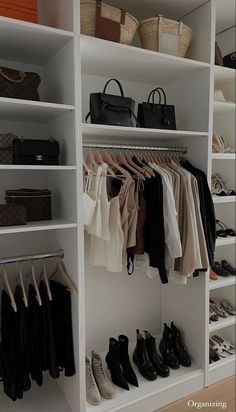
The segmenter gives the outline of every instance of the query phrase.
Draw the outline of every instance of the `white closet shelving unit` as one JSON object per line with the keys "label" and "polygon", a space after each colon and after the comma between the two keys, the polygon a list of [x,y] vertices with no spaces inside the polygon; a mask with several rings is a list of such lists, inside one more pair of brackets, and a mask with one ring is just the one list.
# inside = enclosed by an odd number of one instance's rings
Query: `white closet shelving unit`
{"label": "white closet shelving unit", "polygon": [[[140,20],[160,13],[168,17],[178,19],[185,16],[183,20],[194,29],[194,37],[186,59],[180,58],[141,49],[137,35],[132,47],[80,35],[80,0],[52,0],[39,0],[40,26],[0,17],[0,65],[19,69],[36,71],[41,74],[42,82],[40,89],[42,102],[32,102],[0,98],[0,132],[11,132],[30,138],[48,138],[54,135],[60,142],[62,154],[60,167],[0,166],[1,198],[6,189],[26,186],[53,189],[53,221],[16,228],[0,228],[1,255],[7,256],[41,252],[63,248],[65,252],[65,262],[78,288],[78,295],[73,296],[73,313],[74,341],[77,375],[70,379],[61,377],[57,382],[45,376],[45,384],[41,389],[35,386],[16,404],[4,397],[0,398],[0,410],[7,412],[83,412],[92,410],[100,412],[150,412],[221,379],[233,373],[233,357],[209,367],[208,338],[213,329],[209,327],[208,312],[209,293],[233,293],[234,278],[220,279],[215,283],[209,283],[207,274],[194,278],[185,286],[171,284],[161,285],[159,279],[148,279],[144,272],[137,270],[133,276],[128,277],[125,270],[122,274],[114,274],[90,265],[87,253],[87,238],[83,234],[82,195],[82,143],[112,143],[175,146],[188,146],[188,158],[198,167],[205,171],[210,179],[212,169],[219,166],[228,171],[227,176],[232,187],[232,170],[235,156],[219,158],[211,155],[213,125],[233,139],[232,123],[228,126],[234,115],[235,103],[217,104],[213,102],[214,81],[224,85],[225,92],[230,93],[234,79],[233,70],[214,67],[215,24],[222,30],[231,26],[233,0],[227,0],[229,13],[217,7],[220,2],[199,0],[148,0],[107,0],[107,3],[125,8]],[[140,386],[127,392],[117,390],[117,397],[94,408],[86,404],[85,389],[85,356],[91,349],[106,354],[109,337],[127,334],[130,339],[132,351],[136,328],[146,329],[158,335],[162,333],[163,321],[173,321],[183,330],[186,343],[193,360],[192,367],[172,371],[168,379],[159,378],[154,382],[145,381],[138,373]],[[165,88],[169,103],[175,104],[178,131],[168,131],[108,127],[85,124],[84,120],[89,108],[89,96],[91,92],[101,91],[107,79],[115,77],[121,81],[126,95],[131,96],[138,102],[146,100],[150,90],[158,85]],[[226,258],[233,263],[234,239],[223,240],[217,243],[217,258]],[[232,199],[216,199],[216,208],[231,211],[222,217],[219,211],[219,217],[227,224],[236,227],[231,220],[234,204]],[[233,318],[221,327],[223,335],[233,340]],[[111,85],[109,91],[116,92]]]}

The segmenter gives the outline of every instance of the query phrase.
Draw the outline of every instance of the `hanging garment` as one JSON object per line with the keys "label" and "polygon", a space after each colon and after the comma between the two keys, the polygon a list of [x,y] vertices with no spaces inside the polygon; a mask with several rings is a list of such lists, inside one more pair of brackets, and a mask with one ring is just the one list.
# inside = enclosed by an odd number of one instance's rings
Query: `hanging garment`
{"label": "hanging garment", "polygon": [[91,223],[92,222],[95,211],[96,205],[96,200],[92,198],[89,194],[91,190],[91,188],[92,174],[88,174],[86,178],[86,181],[85,190],[83,194],[83,208],[84,224],[85,226],[89,226]]}
{"label": "hanging garment", "polygon": [[28,293],[28,306],[29,314],[30,336],[30,366],[31,378],[41,387],[43,383],[43,373],[42,375],[43,365],[42,353],[43,343],[43,308],[39,304],[36,298],[36,293],[34,287],[30,283]]}
{"label": "hanging garment", "polygon": [[[125,256],[128,245],[129,237],[129,230],[131,226],[131,223],[132,215],[133,214],[129,213],[129,209],[132,209],[130,197],[130,191],[134,191],[134,186],[135,184],[133,179],[131,178],[126,178],[124,181],[119,194],[120,204],[121,222],[124,239],[123,246],[123,255]],[[135,207],[134,203],[132,207]]]}
{"label": "hanging garment", "polygon": [[100,166],[99,165],[97,172],[95,183],[95,187],[94,190],[91,190],[87,192],[87,194],[90,198],[94,200],[95,204],[95,208],[92,219],[91,223],[87,226],[85,228],[87,232],[91,235],[94,235],[100,238],[102,235],[102,226],[101,205],[101,181],[103,170],[104,169]]}
{"label": "hanging garment", "polygon": [[121,220],[120,207],[120,200],[118,195],[110,200],[110,213],[109,220],[110,240],[106,246],[106,269],[111,272],[118,272],[116,273],[122,272],[123,266],[122,268],[122,263],[124,239],[122,228]]}
{"label": "hanging garment", "polygon": [[136,244],[137,220],[138,222],[138,190],[135,190],[135,184],[134,184],[130,186],[130,189],[128,195],[128,200],[127,204],[128,210],[128,231],[127,248],[132,247],[134,247]]}
{"label": "hanging garment", "polygon": [[50,288],[53,298],[51,303],[52,309],[52,318],[54,337],[55,341],[56,355],[57,363],[58,367],[64,369],[64,373],[66,377],[74,376],[75,372],[74,354],[73,341],[72,318],[71,298],[71,294],[66,287],[52,280],[50,282]]}

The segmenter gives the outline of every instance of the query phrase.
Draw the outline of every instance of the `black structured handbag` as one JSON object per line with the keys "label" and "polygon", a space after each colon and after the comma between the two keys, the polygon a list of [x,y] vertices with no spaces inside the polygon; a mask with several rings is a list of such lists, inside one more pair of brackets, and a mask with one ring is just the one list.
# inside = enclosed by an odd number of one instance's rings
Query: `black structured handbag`
{"label": "black structured handbag", "polygon": [[39,74],[32,72],[25,72],[16,70],[9,68],[4,67],[0,67],[0,97],[23,99],[28,100],[40,101],[38,90],[41,80]]}
{"label": "black structured handbag", "polygon": [[224,55],[223,62],[224,67],[233,68],[231,69],[236,69],[236,52],[234,52],[229,54],[225,56]]}
{"label": "black structured handbag", "polygon": [[20,139],[18,138],[13,140],[13,154],[14,164],[25,165],[59,165],[59,159],[60,149],[58,141],[54,139],[45,140],[25,139]]}
{"label": "black structured handbag", "polygon": [[[90,116],[91,118],[91,123],[118,126],[135,127],[137,124],[137,119],[134,113],[134,109],[135,103],[133,99],[129,97],[125,97],[124,94],[123,89],[120,83],[117,79],[110,79],[105,85],[102,93],[92,93],[90,96],[90,111],[86,117],[86,122]],[[112,95],[106,93],[106,89],[108,85],[111,81],[115,81],[119,87],[120,92],[122,96]]]}
{"label": "black structured handbag", "polygon": [[[138,120],[141,127],[146,128],[163,129],[172,130],[176,130],[175,108],[174,105],[167,105],[166,98],[166,94],[162,88],[158,87],[158,88],[152,90],[149,95],[148,102],[144,102],[138,105]],[[155,96],[156,92],[159,96],[159,102],[157,105],[155,102]],[[162,97],[164,97],[164,103],[162,103]]]}

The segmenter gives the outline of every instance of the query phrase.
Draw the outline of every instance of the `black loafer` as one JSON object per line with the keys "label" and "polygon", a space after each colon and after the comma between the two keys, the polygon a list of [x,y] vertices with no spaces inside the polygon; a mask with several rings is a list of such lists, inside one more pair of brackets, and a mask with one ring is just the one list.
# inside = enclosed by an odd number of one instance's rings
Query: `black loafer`
{"label": "black loafer", "polygon": [[234,275],[235,277],[236,273],[236,269],[231,266],[226,260],[222,260],[221,263],[222,267],[232,275]]}
{"label": "black loafer", "polygon": [[211,268],[216,274],[220,276],[225,277],[229,276],[230,273],[218,262],[215,262],[213,266],[211,266]]}

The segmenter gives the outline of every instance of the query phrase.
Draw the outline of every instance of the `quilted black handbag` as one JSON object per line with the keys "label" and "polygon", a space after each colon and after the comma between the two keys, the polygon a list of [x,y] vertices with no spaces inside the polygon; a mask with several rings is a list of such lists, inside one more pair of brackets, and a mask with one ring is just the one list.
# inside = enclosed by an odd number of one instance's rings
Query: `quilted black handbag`
{"label": "quilted black handbag", "polygon": [[60,151],[59,143],[54,139],[45,140],[25,139],[17,139],[19,138],[13,140],[13,152],[14,164],[25,165],[58,165],[59,161],[59,157]]}
{"label": "quilted black handbag", "polygon": [[[138,120],[141,127],[146,128],[163,129],[172,130],[176,130],[175,108],[174,105],[167,105],[166,98],[166,94],[162,88],[158,87],[158,88],[152,90],[149,95],[148,102],[144,102],[138,105]],[[159,102],[157,105],[154,101],[156,92],[159,96]],[[164,97],[164,103],[162,103],[162,97]],[[152,98],[152,102],[150,101]]]}
{"label": "quilted black handbag", "polygon": [[4,67],[0,67],[0,95],[1,97],[22,99],[29,100],[39,101],[40,99],[38,91],[39,86],[41,81],[40,77],[37,73],[29,72],[24,72]]}
{"label": "quilted black handbag", "polygon": [[[92,93],[90,96],[90,111],[86,117],[86,122],[91,115],[91,123],[109,125],[119,126],[134,127],[137,125],[137,119],[134,113],[134,109],[135,103],[133,99],[129,97],[125,97],[124,94],[123,89],[120,83],[117,79],[110,79],[105,85],[102,93]],[[106,93],[106,89],[108,85],[111,81],[115,81],[119,87],[120,92],[122,96],[112,95]]]}

